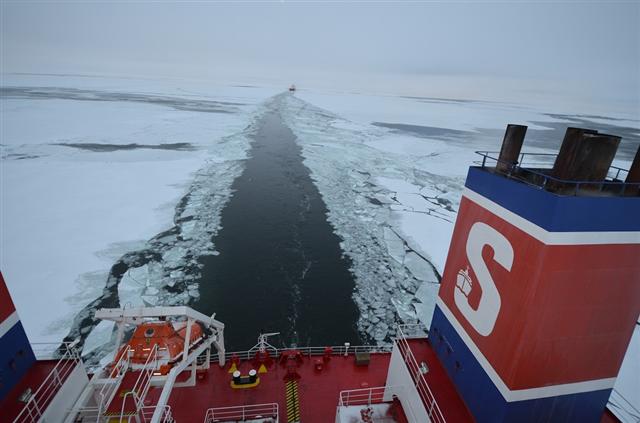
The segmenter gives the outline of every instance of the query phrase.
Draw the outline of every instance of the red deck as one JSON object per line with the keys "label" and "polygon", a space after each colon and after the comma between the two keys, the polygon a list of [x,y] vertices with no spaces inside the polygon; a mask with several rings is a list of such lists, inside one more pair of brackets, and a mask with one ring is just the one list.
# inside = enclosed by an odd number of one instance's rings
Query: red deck
{"label": "red deck", "polygon": [[[297,369],[299,376],[298,387],[301,421],[308,423],[325,423],[334,421],[340,391],[368,387],[384,386],[391,354],[387,353],[372,354],[369,366],[355,367],[354,356],[332,356],[330,361],[324,365],[322,371],[315,371],[314,360],[322,357],[305,357]],[[231,364],[227,363],[224,369],[213,363],[203,380],[198,380],[195,387],[185,388],[174,388],[169,401],[174,418],[179,422],[202,422],[207,409],[213,407],[224,407],[253,404],[278,403],[281,422],[287,422],[287,414],[284,377],[286,373],[285,367],[276,363],[269,366],[267,373],[259,374],[260,382],[257,387],[246,389],[234,389],[230,387],[231,375],[228,371]],[[155,404],[160,393],[160,389],[152,388],[147,397],[148,404]],[[252,367],[251,362],[241,362],[239,368],[242,374],[247,374]]]}
{"label": "red deck", "polygon": [[[354,356],[332,356],[330,361],[318,372],[313,365],[322,356],[304,357],[296,371],[301,377],[298,382],[298,389],[301,421],[308,423],[325,423],[334,421],[340,392],[346,390],[385,386],[391,353],[377,353],[372,355],[369,366],[356,366]],[[169,401],[174,417],[179,422],[202,421],[207,409],[214,407],[226,407],[257,404],[278,403],[281,422],[287,422],[286,388],[284,378],[288,370],[282,365],[275,363],[269,366],[267,373],[259,374],[260,382],[257,387],[245,389],[233,389],[231,385],[230,362],[223,369],[214,363],[195,387],[183,388],[174,388]],[[409,345],[417,361],[427,363],[429,370],[425,377],[442,411],[447,422],[472,422],[473,419],[426,339],[410,339]],[[145,402],[149,405],[155,404],[160,393],[160,389],[152,387]],[[238,368],[244,376],[254,367],[251,362],[243,361]]]}
{"label": "red deck", "polygon": [[429,370],[425,375],[425,379],[431,390],[447,422],[473,422],[474,419],[459,395],[453,383],[442,366],[427,339],[411,339],[407,340],[410,348],[417,362],[425,362]]}
{"label": "red deck", "polygon": [[125,415],[130,415],[135,414],[136,408],[136,404],[132,395],[126,395],[132,391],[141,373],[140,371],[130,371],[132,370],[126,372],[116,394],[109,405],[105,414],[107,416],[120,416],[122,412]]}
{"label": "red deck", "polygon": [[[25,404],[18,401],[19,397],[30,387],[34,394],[58,362],[57,360],[42,360],[36,361],[19,382],[7,395],[0,403],[0,408],[2,417],[0,420],[5,421],[13,421],[23,409]],[[61,377],[66,378],[69,374],[65,374]]]}

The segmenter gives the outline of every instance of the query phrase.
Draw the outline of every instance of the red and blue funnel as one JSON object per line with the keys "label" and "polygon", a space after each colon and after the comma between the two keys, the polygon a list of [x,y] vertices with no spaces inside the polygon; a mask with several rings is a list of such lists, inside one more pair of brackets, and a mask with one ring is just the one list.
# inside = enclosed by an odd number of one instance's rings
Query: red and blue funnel
{"label": "red and blue funnel", "polygon": [[[599,422],[618,373],[640,311],[640,199],[638,195],[640,160],[637,155],[630,172],[610,168],[620,138],[571,127],[553,168],[525,167],[520,151],[526,127],[509,125],[501,155],[494,159],[484,152],[482,166],[470,168],[467,178],[430,331],[431,343],[474,417],[480,422],[534,421]],[[524,156],[525,161],[541,159]]]}

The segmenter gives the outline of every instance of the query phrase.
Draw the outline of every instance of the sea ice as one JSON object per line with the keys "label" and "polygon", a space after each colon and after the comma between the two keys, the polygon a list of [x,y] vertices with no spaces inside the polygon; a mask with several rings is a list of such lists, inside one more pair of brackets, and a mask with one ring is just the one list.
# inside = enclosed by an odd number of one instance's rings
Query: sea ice
{"label": "sea ice", "polygon": [[[461,179],[435,175],[415,166],[414,158],[372,147],[378,139],[394,142],[388,130],[350,122],[289,95],[285,100],[282,116],[296,136],[302,148],[304,160],[329,210],[328,218],[343,241],[341,245],[352,261],[352,270],[356,278],[356,290],[354,298],[362,313],[359,323],[360,330],[377,341],[388,341],[393,333],[393,322],[398,321],[414,321],[418,318],[415,305],[419,300],[414,296],[421,284],[439,281],[438,267],[433,264],[432,254],[442,250],[441,246],[429,243],[421,244],[415,242],[409,236],[413,231],[403,226],[405,213],[433,217],[429,225],[441,225],[443,220],[450,227],[455,217],[455,204],[447,197],[439,198],[450,190],[461,191]],[[428,186],[429,197],[421,192]]]}
{"label": "sea ice", "polygon": [[[440,99],[415,99],[381,96],[301,91],[288,98],[283,117],[298,138],[305,160],[329,210],[328,217],[338,235],[343,239],[341,246],[353,263],[352,270],[356,277],[355,301],[361,312],[359,327],[379,343],[392,334],[393,320],[406,321],[417,319],[429,327],[437,296],[440,276],[444,266],[467,169],[477,159],[474,150],[499,149],[500,133],[507,123],[523,123],[533,130],[543,131],[558,123],[572,124],[571,115],[566,119],[524,106],[478,102],[450,102]],[[640,330],[637,325],[612,396],[610,407],[625,422],[637,421],[640,399],[639,356]],[[411,135],[369,124],[373,122],[397,122],[469,132],[461,139]],[[558,147],[535,141],[535,133],[524,148],[529,152],[554,153]],[[627,169],[630,164],[628,157],[622,157],[613,163]],[[621,125],[638,126],[638,121],[621,121]],[[492,131],[496,135],[488,138],[486,133]],[[586,123],[599,124],[598,118]],[[386,329],[387,337],[381,337]]]}
{"label": "sea ice", "polygon": [[[173,280],[168,273],[183,266],[186,260],[193,267],[196,255],[215,250],[206,235],[220,226],[215,217],[231,194],[228,189],[240,169],[250,142],[243,132],[260,102],[277,91],[269,88],[251,89],[176,81],[13,75],[2,75],[2,124],[0,128],[0,187],[2,192],[0,230],[0,265],[29,337],[33,342],[59,342],[66,335],[81,311],[98,297],[106,299],[120,297],[120,303],[159,303],[171,296],[161,288]],[[132,254],[122,261],[123,254],[152,247],[170,259],[143,294],[126,275],[119,294],[110,289],[119,279],[108,276],[113,264],[130,261],[133,272],[151,261],[144,254]],[[186,284],[187,299],[198,294]],[[176,225],[176,232],[161,232]]]}

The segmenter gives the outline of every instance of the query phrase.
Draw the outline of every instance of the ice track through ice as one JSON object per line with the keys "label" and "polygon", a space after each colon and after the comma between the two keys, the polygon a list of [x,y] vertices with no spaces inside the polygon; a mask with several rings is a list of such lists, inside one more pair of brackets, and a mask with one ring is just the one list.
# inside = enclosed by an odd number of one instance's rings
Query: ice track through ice
{"label": "ice track through ice", "polygon": [[199,297],[199,288],[196,282],[201,264],[197,261],[200,256],[218,254],[211,240],[220,228],[221,211],[232,196],[231,187],[234,180],[240,175],[249,145],[253,122],[244,130],[224,138],[216,144],[217,159],[211,159],[197,172],[185,195],[181,198],[175,208],[173,226],[148,240],[142,248],[124,254],[112,267],[101,295],[83,308],[75,317],[71,328],[65,339],[80,339],[87,344],[85,350],[91,363],[95,364],[113,348],[110,330],[101,330],[91,333],[99,323],[93,316],[94,311],[102,307],[126,307],[164,305],[184,305]]}
{"label": "ice track through ice", "polygon": [[[233,181],[242,171],[251,133],[255,130],[255,122],[270,108],[278,108],[285,123],[292,129],[302,150],[304,161],[328,208],[328,219],[341,240],[341,248],[351,260],[356,286],[353,296],[360,312],[357,328],[366,338],[379,343],[390,341],[396,323],[429,319],[440,279],[438,268],[421,242],[412,238],[403,223],[403,215],[421,214],[420,223],[452,226],[457,206],[456,194],[461,190],[461,179],[436,175],[415,168],[410,158],[372,148],[365,143],[388,135],[387,130],[355,124],[289,95],[283,95],[267,101],[255,115],[245,131],[225,138],[226,161],[208,164],[199,171],[189,190],[176,207],[174,226],[149,240],[143,248],[124,254],[112,267],[102,295],[87,305],[75,318],[67,339],[88,338],[87,352],[94,351],[94,362],[108,350],[109,333],[105,329],[88,336],[98,323],[91,315],[99,307],[184,304],[198,299],[199,256],[217,253],[212,241],[220,228],[221,211],[232,194],[230,188]],[[435,230],[433,252],[441,248],[442,236]],[[106,342],[101,349],[98,344]]]}
{"label": "ice track through ice", "polygon": [[[412,237],[412,229],[429,232],[429,227],[452,226],[463,182],[461,178],[437,175],[415,167],[415,157],[384,151],[370,146],[371,142],[389,137],[389,131],[352,122],[289,95],[282,108],[282,117],[298,138],[305,160],[329,210],[328,219],[342,240],[341,246],[352,262],[352,270],[356,277],[355,300],[360,310],[359,329],[377,342],[389,341],[395,330],[395,323],[422,320],[428,324],[440,278],[440,271],[431,254],[442,248],[442,243],[449,243],[441,230],[433,230],[430,242]],[[405,215],[420,215],[419,228],[406,227]]]}

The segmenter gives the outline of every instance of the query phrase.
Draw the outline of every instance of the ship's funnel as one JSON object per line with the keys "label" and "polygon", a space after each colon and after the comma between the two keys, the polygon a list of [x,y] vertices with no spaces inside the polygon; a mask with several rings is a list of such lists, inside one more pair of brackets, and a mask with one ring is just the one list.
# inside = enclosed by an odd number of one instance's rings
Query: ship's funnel
{"label": "ship's funnel", "polygon": [[482,165],[469,168],[429,333],[430,342],[477,422],[600,422],[640,312],[640,196],[640,152],[636,156],[629,172],[610,166],[621,138],[582,128],[568,128],[553,168],[543,166],[550,156],[520,153],[526,127],[509,124],[499,158],[484,151]]}

